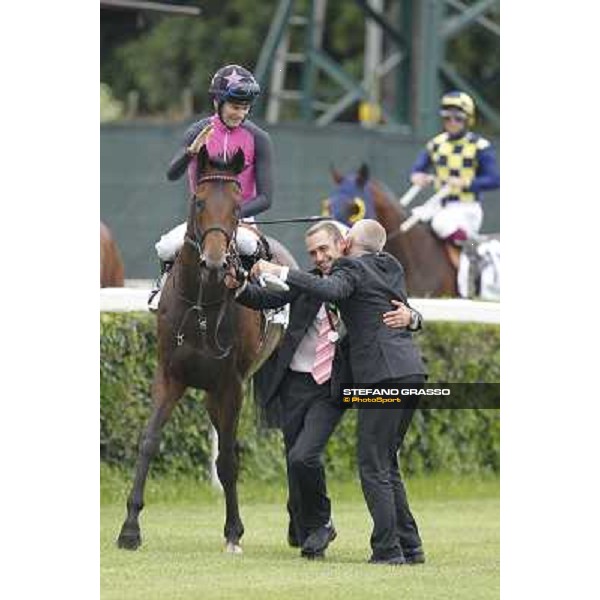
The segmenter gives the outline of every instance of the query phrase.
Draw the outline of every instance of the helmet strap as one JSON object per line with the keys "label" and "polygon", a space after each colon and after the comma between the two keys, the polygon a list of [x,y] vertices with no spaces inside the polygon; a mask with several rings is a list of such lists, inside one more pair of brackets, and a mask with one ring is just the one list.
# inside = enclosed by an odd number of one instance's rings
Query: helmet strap
{"label": "helmet strap", "polygon": [[224,103],[224,101],[217,101],[217,113],[220,120],[223,125],[227,126],[223,119],[222,115],[222,111]]}
{"label": "helmet strap", "polygon": [[[218,101],[214,100],[217,102],[217,114],[222,124],[226,127],[231,130],[235,129],[235,127],[233,127],[233,128],[226,124],[222,116],[223,105],[227,101],[225,100]],[[250,105],[250,109],[240,124],[240,125],[244,123],[247,117],[250,113],[252,109],[252,102]]]}

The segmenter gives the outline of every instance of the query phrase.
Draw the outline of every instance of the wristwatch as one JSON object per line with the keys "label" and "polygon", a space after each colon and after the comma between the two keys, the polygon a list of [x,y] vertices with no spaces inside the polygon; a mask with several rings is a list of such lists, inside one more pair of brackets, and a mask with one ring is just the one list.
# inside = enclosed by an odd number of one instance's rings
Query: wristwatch
{"label": "wristwatch", "polygon": [[411,316],[410,321],[408,327],[409,330],[415,331],[419,329],[420,327],[421,321],[418,313],[410,308],[411,312]]}

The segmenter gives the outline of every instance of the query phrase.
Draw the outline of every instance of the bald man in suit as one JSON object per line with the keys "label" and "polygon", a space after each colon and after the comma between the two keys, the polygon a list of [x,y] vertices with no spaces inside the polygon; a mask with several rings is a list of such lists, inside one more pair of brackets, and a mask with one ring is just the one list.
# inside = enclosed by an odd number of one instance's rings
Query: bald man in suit
{"label": "bald man in suit", "polygon": [[[350,231],[346,243],[346,256],[335,261],[326,279],[293,269],[261,261],[254,268],[255,274],[271,273],[286,281],[291,287],[326,302],[336,302],[348,332],[350,361],[354,381],[374,387],[385,387],[392,383],[424,385],[426,372],[418,349],[408,328],[391,328],[386,326],[382,317],[394,299],[408,305],[403,267],[392,255],[381,251],[386,241],[385,229],[375,221],[366,219],[356,223]],[[405,408],[392,407],[376,408],[358,406],[357,449],[361,486],[373,523],[370,563],[395,565],[422,563],[425,559],[418,528],[410,510],[398,466],[397,454],[415,409],[414,404]]]}

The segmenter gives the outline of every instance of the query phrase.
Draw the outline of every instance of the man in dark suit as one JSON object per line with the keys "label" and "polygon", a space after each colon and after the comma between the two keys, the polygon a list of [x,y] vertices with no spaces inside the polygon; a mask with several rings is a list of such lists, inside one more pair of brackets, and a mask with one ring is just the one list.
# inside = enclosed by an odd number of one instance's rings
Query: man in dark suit
{"label": "man in dark suit", "polygon": [[[327,279],[261,261],[255,267],[255,273],[277,275],[289,283],[292,289],[309,294],[325,302],[337,302],[348,333],[350,359],[353,381],[379,388],[389,386],[390,382],[423,385],[426,372],[418,349],[413,342],[411,332],[406,328],[388,328],[381,317],[393,298],[407,304],[403,268],[394,257],[381,251],[386,241],[385,229],[376,221],[365,219],[354,225],[347,238],[346,256],[335,261]],[[424,562],[424,552],[416,523],[410,511],[398,467],[397,454],[415,409],[414,403],[406,408],[377,408],[358,406],[358,460],[362,490],[374,524],[371,540],[372,554],[370,563],[396,564]]]}
{"label": "man in dark suit", "polygon": [[[290,321],[284,338],[275,354],[261,370],[259,380],[260,403],[273,413],[277,407],[285,444],[289,491],[288,508],[290,515],[289,541],[291,546],[302,546],[301,555],[308,558],[323,556],[329,542],[335,538],[336,532],[331,519],[331,503],[327,493],[322,457],[326,443],[343,415],[343,409],[336,400],[339,396],[342,382],[352,381],[348,359],[348,344],[337,315],[328,304],[294,288],[288,291],[272,291],[253,284],[246,284],[237,297],[238,302],[252,308],[277,308],[290,302]],[[305,237],[308,252],[315,266],[312,272],[320,277],[327,276],[335,260],[343,255],[345,241],[339,226],[332,222],[321,222],[308,229]],[[386,318],[390,327],[400,327],[420,318],[401,304],[392,312],[388,302]]]}

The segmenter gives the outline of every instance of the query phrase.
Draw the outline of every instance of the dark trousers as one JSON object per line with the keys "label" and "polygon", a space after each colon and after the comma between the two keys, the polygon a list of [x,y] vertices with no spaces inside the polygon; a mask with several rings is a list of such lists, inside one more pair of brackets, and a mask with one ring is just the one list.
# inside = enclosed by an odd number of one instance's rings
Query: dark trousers
{"label": "dark trousers", "polygon": [[[370,541],[374,557],[380,559],[399,555],[403,551],[411,552],[422,545],[416,522],[409,507],[405,489],[400,474],[397,455],[416,408],[417,402],[409,399],[404,408],[383,408],[359,407],[357,432],[358,438],[358,458],[360,479],[364,496],[373,521],[373,529]],[[398,382],[422,384],[425,376],[416,375],[394,380]],[[372,387],[391,387],[387,382],[379,382]]]}
{"label": "dark trousers", "polygon": [[329,381],[320,385],[316,383],[310,373],[299,373],[289,370],[280,388],[280,393],[282,412],[282,426],[286,455],[289,492],[288,508],[297,539],[301,544],[311,531],[327,523],[331,516],[331,504],[327,495],[325,474],[322,458],[323,452],[327,442],[344,413],[343,409],[331,402]]}

